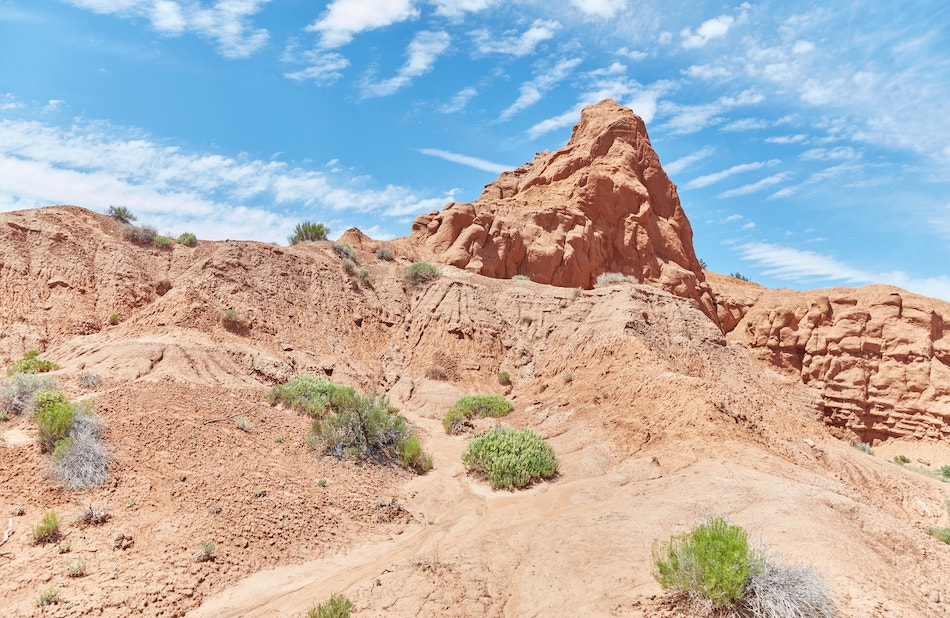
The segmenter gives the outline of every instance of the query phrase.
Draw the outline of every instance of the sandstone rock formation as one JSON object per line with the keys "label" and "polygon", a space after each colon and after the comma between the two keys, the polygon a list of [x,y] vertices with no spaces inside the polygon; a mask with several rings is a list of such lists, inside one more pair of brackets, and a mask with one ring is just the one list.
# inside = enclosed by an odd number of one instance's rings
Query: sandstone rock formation
{"label": "sandstone rock formation", "polygon": [[441,211],[417,217],[410,237],[430,251],[438,261],[496,278],[508,278],[521,273],[540,283],[589,289],[603,272],[619,272],[684,297],[697,300],[706,314],[716,321],[714,305],[692,245],[692,230],[679,201],[676,188],[667,177],[651,144],[643,121],[630,110],[608,99],[584,109],[567,145],[557,151],[538,153],[531,162],[504,174],[485,188],[478,200],[470,203],[450,203]]}
{"label": "sandstone rock formation", "polygon": [[757,288],[757,295],[746,289],[740,293],[749,306],[738,304],[735,285],[720,297],[720,306],[741,307],[744,314],[727,338],[751,347],[759,358],[795,376],[819,391],[825,416],[830,424],[848,428],[865,442],[908,436],[938,440],[950,437],[950,303],[915,295],[891,286],[873,285],[857,289],[841,288],[803,292]]}

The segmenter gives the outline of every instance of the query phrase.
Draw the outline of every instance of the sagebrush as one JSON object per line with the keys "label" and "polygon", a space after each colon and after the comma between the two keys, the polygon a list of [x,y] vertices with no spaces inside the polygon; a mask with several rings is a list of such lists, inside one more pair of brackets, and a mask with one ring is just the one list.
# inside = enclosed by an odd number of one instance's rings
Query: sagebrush
{"label": "sagebrush", "polygon": [[355,607],[353,603],[346,597],[341,594],[333,594],[328,600],[315,606],[308,611],[307,618],[350,618],[351,614]]}
{"label": "sagebrush", "polygon": [[0,391],[0,410],[13,415],[32,413],[34,408],[36,394],[42,391],[56,391],[59,387],[59,381],[54,376],[32,374],[14,373],[3,381]]}
{"label": "sagebrush", "polygon": [[468,421],[475,417],[504,417],[513,410],[513,404],[504,397],[496,394],[487,394],[485,395],[471,395],[460,397],[443,417],[443,426],[448,433],[459,433],[469,425]]}
{"label": "sagebrush", "polygon": [[322,223],[316,223],[308,221],[298,223],[295,227],[294,233],[289,239],[290,244],[296,244],[300,242],[309,242],[327,240],[330,229]]}
{"label": "sagebrush", "polygon": [[552,447],[539,435],[529,429],[517,430],[507,427],[498,427],[478,438],[471,441],[462,456],[462,461],[470,471],[484,475],[493,489],[506,489],[511,490],[524,487],[536,481],[554,476],[558,471],[559,463]]}
{"label": "sagebrush", "polygon": [[57,370],[60,368],[55,362],[39,358],[39,352],[36,350],[30,350],[25,353],[23,358],[10,364],[7,369],[7,375],[11,376],[17,373],[28,373],[32,374],[39,373],[44,373]]}
{"label": "sagebrush", "polygon": [[441,276],[441,270],[436,266],[427,262],[415,262],[406,268],[404,273],[407,281],[412,285],[420,285],[434,280]]}

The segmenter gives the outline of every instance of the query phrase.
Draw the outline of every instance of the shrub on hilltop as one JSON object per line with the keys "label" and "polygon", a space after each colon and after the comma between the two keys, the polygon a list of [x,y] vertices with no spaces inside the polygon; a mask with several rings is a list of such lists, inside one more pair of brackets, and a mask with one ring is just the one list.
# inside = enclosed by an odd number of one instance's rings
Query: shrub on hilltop
{"label": "shrub on hilltop", "polygon": [[289,239],[290,244],[296,244],[300,242],[309,242],[327,240],[330,229],[322,223],[316,223],[306,221],[296,224],[294,233]]}

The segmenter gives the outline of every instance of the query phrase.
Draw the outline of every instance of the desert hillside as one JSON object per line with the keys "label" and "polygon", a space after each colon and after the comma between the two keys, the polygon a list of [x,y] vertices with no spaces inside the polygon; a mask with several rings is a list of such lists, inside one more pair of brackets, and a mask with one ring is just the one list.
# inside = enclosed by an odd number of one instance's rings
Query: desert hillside
{"label": "desert hillside", "polygon": [[[950,548],[923,531],[950,524],[939,468],[950,463],[944,428],[950,412],[950,305],[885,286],[800,292],[767,289],[702,270],[694,254],[689,223],[638,118],[610,100],[586,109],[568,145],[499,178],[477,200],[418,217],[408,237],[380,243],[352,229],[341,239],[353,247],[348,258],[329,240],[277,246],[245,240],[162,246],[132,242],[118,220],[71,205],[0,214],[0,359],[6,366],[33,349],[60,367],[51,372],[71,400],[92,402],[114,461],[105,485],[88,490],[64,490],[49,474],[51,458],[36,445],[37,426],[27,414],[0,421],[0,521],[11,534],[0,547],[0,594],[3,616],[305,616],[309,608],[339,591],[355,603],[355,616],[681,616],[650,574],[653,541],[684,532],[707,515],[725,515],[790,564],[810,565],[826,580],[843,616],[925,618],[950,615]],[[271,386],[305,374],[388,396],[417,431],[435,466],[425,474],[319,454],[305,440],[312,421],[297,409],[267,402]],[[447,435],[440,419],[458,397],[478,393],[502,393],[515,404],[510,416],[476,421],[475,432],[499,425],[533,429],[549,441],[560,461],[558,476],[519,491],[494,491],[464,468],[460,456],[472,435]],[[31,531],[50,508],[62,516],[62,539],[35,545]],[[439,264],[440,277],[419,284],[406,279],[406,268],[422,258]],[[97,526],[75,521],[91,504],[107,508],[109,518]],[[38,608],[37,597],[54,586],[60,602]],[[81,558],[84,575],[68,577],[68,564]],[[214,560],[196,561],[206,543],[214,545]],[[611,285],[595,284],[603,273],[618,273]],[[870,442],[874,455],[851,445]]]}

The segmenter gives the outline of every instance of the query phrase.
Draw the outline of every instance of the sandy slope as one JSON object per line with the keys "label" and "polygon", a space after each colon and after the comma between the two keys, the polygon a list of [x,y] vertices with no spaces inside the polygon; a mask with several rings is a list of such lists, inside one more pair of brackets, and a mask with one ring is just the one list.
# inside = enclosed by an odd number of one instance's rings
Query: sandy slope
{"label": "sandy slope", "polygon": [[[59,254],[19,264],[3,258],[3,286],[17,294],[0,294],[1,349],[10,359],[35,346],[64,367],[57,373],[70,397],[93,397],[118,461],[109,486],[86,492],[63,492],[47,481],[29,418],[0,423],[0,509],[23,508],[10,541],[0,549],[0,597],[9,616],[297,616],[333,592],[344,592],[357,604],[357,616],[674,616],[649,573],[652,542],[685,530],[707,514],[725,514],[792,562],[810,564],[826,575],[846,616],[923,618],[950,614],[950,550],[920,531],[925,525],[947,524],[944,483],[848,447],[846,434],[821,422],[819,393],[756,359],[741,343],[731,342],[690,302],[650,287],[627,285],[581,292],[524,282],[493,280],[448,267],[440,280],[415,289],[401,281],[406,260],[385,263],[364,252],[358,258],[371,272],[368,281],[350,278],[327,244],[285,248],[229,241],[163,251],[124,244],[114,223],[76,208],[6,214],[17,226],[2,246],[12,253],[36,253],[44,243],[68,243]],[[264,403],[268,386],[295,373],[327,375],[335,381],[387,393],[418,428],[435,459],[436,468],[424,477],[316,456],[302,441],[310,422],[296,412]],[[464,473],[458,457],[466,439],[446,436],[438,420],[459,393],[507,391],[517,408],[503,423],[533,428],[549,438],[563,464],[559,478],[522,492],[494,492]],[[71,554],[31,544],[29,530],[51,506],[64,516]],[[79,527],[70,520],[89,501],[107,503],[114,517],[101,527]],[[936,459],[946,452],[917,440],[877,448]],[[232,306],[250,318],[247,332],[231,333],[221,326],[221,311]],[[60,584],[63,602],[45,611],[34,606],[39,589]],[[90,561],[86,577],[66,579],[64,563],[74,555]],[[192,557],[206,539],[216,543],[218,560],[198,565]],[[79,372],[95,371],[105,383],[93,392],[81,389]],[[449,379],[435,382],[424,376],[435,363],[443,366]],[[112,548],[119,533],[135,539],[130,549]],[[247,415],[252,430],[240,431],[229,416]],[[100,282],[119,277],[135,297]],[[499,369],[512,373],[510,391],[496,382]],[[167,278],[172,287],[165,295],[155,294],[155,283]],[[117,327],[104,326],[113,310],[125,316]]]}

